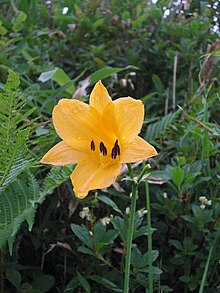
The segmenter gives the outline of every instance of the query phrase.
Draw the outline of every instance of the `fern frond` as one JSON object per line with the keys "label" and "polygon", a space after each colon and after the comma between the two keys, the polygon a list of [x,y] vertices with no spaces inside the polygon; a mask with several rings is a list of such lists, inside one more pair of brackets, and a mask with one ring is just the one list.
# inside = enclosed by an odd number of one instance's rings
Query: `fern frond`
{"label": "fern frond", "polygon": [[28,185],[23,180],[18,179],[8,187],[5,191],[0,193],[1,198],[0,205],[0,248],[4,245],[7,240],[11,252],[14,238],[19,228],[21,223],[25,220],[27,220],[29,227],[29,231],[33,225],[33,221],[36,208],[36,205],[31,204],[36,201],[38,197],[39,193],[39,185],[37,181],[32,174],[28,174]]}
{"label": "fern frond", "polygon": [[56,188],[59,186],[68,179],[73,171],[73,168],[68,166],[64,166],[60,167],[53,167],[50,171],[46,178],[44,180],[43,185],[38,198],[37,203],[42,203],[45,199],[46,195],[47,195],[51,194],[54,190]]}
{"label": "fern frond", "polygon": [[[28,137],[29,133],[28,129],[21,131],[17,134],[17,135],[14,141],[12,142],[9,141],[2,152],[0,162],[0,192],[4,190],[7,186],[15,180],[16,180],[17,176],[31,165],[33,161],[32,158],[30,158],[28,150],[26,145],[26,141]],[[2,148],[3,150],[3,145]]]}
{"label": "fern frond", "polygon": [[174,112],[175,113],[170,113],[162,118],[162,119],[154,123],[149,125],[145,134],[145,136],[144,136],[147,141],[151,143],[153,142],[165,132],[171,125],[175,119],[178,113],[180,113],[179,109],[178,111]]}
{"label": "fern frond", "polygon": [[0,249],[7,241],[9,245],[10,253],[12,252],[12,246],[16,233],[17,233],[22,222],[26,220],[28,222],[29,230],[31,230],[34,223],[34,217],[38,204],[40,204],[45,200],[46,196],[50,194],[59,186],[68,179],[73,170],[72,167],[65,166],[63,167],[55,167],[51,169],[51,170],[44,180],[42,188],[40,189],[38,182],[35,178],[30,172],[28,175],[28,183],[27,183],[20,179],[18,179],[7,187],[3,192],[0,192]]}
{"label": "fern frond", "polygon": [[8,243],[12,245],[13,238],[23,220],[28,218],[26,214],[26,210],[30,204],[30,200],[34,200],[32,194],[18,178],[21,173],[26,170],[32,165],[33,161],[29,153],[26,142],[29,136],[29,129],[24,129],[24,125],[23,121],[26,114],[23,115],[22,111],[26,104],[26,100],[18,93],[19,80],[17,75],[13,72],[9,70],[9,75],[3,90],[0,93],[0,171],[0,248],[8,239]]}
{"label": "fern frond", "polygon": [[54,189],[64,182],[71,175],[72,168],[68,167],[52,168],[44,181],[41,190],[35,177],[28,171],[28,177],[21,180],[21,176],[24,171],[28,170],[33,163],[33,160],[27,147],[27,141],[29,137],[29,131],[25,126],[24,120],[33,110],[31,109],[25,113],[22,113],[26,105],[26,100],[20,96],[18,91],[19,81],[17,75],[10,71],[6,84],[3,92],[0,92],[0,174],[0,248],[8,242],[10,251],[12,253],[12,247],[15,236],[22,222],[26,220],[31,231],[34,221],[34,216],[38,205],[44,201],[47,195],[52,193]]}

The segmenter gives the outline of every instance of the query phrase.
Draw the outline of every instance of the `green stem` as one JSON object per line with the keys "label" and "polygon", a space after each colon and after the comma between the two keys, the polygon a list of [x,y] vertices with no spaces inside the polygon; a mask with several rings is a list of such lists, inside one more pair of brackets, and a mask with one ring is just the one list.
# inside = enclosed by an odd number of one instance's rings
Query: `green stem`
{"label": "green stem", "polygon": [[151,216],[150,203],[149,188],[148,181],[146,178],[146,185],[145,183],[146,189],[146,200],[147,214],[148,232],[148,247],[149,265],[149,292],[152,293],[153,293],[153,276],[152,259],[152,241]]}
{"label": "green stem", "polygon": [[205,268],[203,274],[202,280],[200,286],[199,293],[203,293],[204,291],[206,281],[208,273],[209,267],[210,267],[211,259],[212,255],[215,250],[215,249],[217,246],[217,241],[219,240],[219,236],[220,232],[219,227],[215,237],[210,250],[209,249],[209,253],[206,263]]}
{"label": "green stem", "polygon": [[4,248],[3,248],[1,249],[0,250],[0,293],[4,293]]}
{"label": "green stem", "polygon": [[[126,251],[126,259],[125,270],[124,289],[124,293],[128,293],[129,291],[130,270],[131,254],[132,241],[133,237],[134,225],[135,218],[136,202],[137,197],[138,183],[134,181],[133,180],[132,192],[131,205],[129,223],[129,227],[127,236]],[[129,168],[131,178],[133,179],[133,173],[131,168],[129,164],[128,165],[128,170]]]}

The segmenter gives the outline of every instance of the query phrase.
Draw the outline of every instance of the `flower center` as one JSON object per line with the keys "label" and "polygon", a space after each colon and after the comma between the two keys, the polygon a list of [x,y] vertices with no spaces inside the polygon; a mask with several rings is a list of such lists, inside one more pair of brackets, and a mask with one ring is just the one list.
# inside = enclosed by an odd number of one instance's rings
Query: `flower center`
{"label": "flower center", "polygon": [[111,147],[105,145],[103,141],[102,140],[99,144],[99,147],[96,147],[94,140],[91,141],[90,146],[91,151],[94,152],[99,153],[99,158],[102,164],[107,164],[111,162],[117,158],[119,158],[121,152],[120,147],[118,141],[118,139],[117,138],[113,146]]}

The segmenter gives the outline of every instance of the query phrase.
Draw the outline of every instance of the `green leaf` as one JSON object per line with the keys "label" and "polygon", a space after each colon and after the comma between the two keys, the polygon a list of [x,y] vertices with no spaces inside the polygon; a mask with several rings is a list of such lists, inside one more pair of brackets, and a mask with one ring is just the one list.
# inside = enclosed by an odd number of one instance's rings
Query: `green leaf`
{"label": "green leaf", "polygon": [[125,242],[126,234],[126,229],[124,220],[120,217],[116,216],[112,221],[112,223],[114,227],[114,229],[116,229],[118,231],[123,242]]}
{"label": "green leaf", "polygon": [[80,226],[75,224],[71,224],[71,228],[75,235],[88,247],[92,249],[93,248],[93,244],[91,238],[91,237],[88,230],[84,225]]}
{"label": "green leaf", "polygon": [[184,275],[180,277],[179,276],[179,280],[184,283],[189,283],[191,281],[191,277],[187,276],[188,275]]}
{"label": "green leaf", "polygon": [[104,195],[100,195],[99,197],[98,195],[98,199],[103,202],[109,206],[114,210],[122,215],[123,215],[122,211],[120,210],[113,200],[112,200],[108,197]]}
{"label": "green leaf", "polygon": [[19,291],[20,286],[21,282],[21,276],[20,272],[19,272],[16,270],[9,268],[7,268],[5,274],[6,272],[6,277],[9,282],[15,286],[18,291]]}
{"label": "green leaf", "polygon": [[106,226],[103,225],[99,222],[95,224],[93,231],[93,237],[95,244],[97,244],[103,240],[105,236],[106,230]]}
{"label": "green leaf", "polygon": [[[161,180],[166,182],[170,180],[171,178],[167,172],[165,171],[154,171],[150,172],[150,178],[148,179],[155,181],[161,181]],[[151,178],[152,176],[152,180]]]}
{"label": "green leaf", "polygon": [[16,18],[16,22],[20,22],[18,23],[23,22],[25,21],[27,17],[26,13],[25,13],[22,11],[20,11]]}
{"label": "green leaf", "polygon": [[38,79],[39,81],[44,82],[45,82],[51,79],[58,83],[61,86],[63,86],[69,83],[70,83],[70,85],[69,87],[65,89],[65,91],[72,95],[75,89],[75,87],[68,75],[61,69],[59,68],[55,68],[55,69],[41,73],[40,77]]}
{"label": "green leaf", "polygon": [[116,239],[119,233],[118,231],[114,230],[108,230],[105,234],[105,236],[103,240],[104,240],[104,244],[108,245],[112,243],[114,239]]}
{"label": "green leaf", "polygon": [[73,278],[67,285],[64,291],[64,293],[72,293],[74,292],[74,288],[75,290],[78,286],[79,281],[78,280],[77,276]]}
{"label": "green leaf", "polygon": [[172,170],[172,179],[174,183],[175,183],[178,188],[179,189],[180,189],[182,182],[183,184],[184,176],[184,172],[180,166],[175,166],[177,167],[173,167]]}
{"label": "green leaf", "polygon": [[153,266],[152,269],[153,274],[155,275],[159,275],[163,273],[163,271],[157,267]]}
{"label": "green leaf", "polygon": [[199,285],[195,282],[190,282],[188,285],[188,287],[190,291],[194,291],[198,286]]}
{"label": "green leaf", "polygon": [[5,35],[7,33],[7,29],[5,27],[1,26],[0,27],[0,35]]}
{"label": "green leaf", "polygon": [[88,282],[84,276],[77,271],[77,273],[78,279],[80,283],[87,293],[91,292],[91,288]]}
{"label": "green leaf", "polygon": [[55,282],[55,278],[51,275],[45,275],[47,274],[43,275],[36,279],[32,282],[32,285],[34,289],[39,290],[39,292],[43,293],[47,292],[54,286]]}
{"label": "green leaf", "polygon": [[198,219],[203,217],[203,215],[202,215],[204,212],[198,205],[194,204],[192,205],[192,209],[194,217]]}
{"label": "green leaf", "polygon": [[100,276],[94,275],[92,275],[88,277],[90,279],[100,284],[109,289],[110,289],[115,292],[123,292],[123,290],[121,289],[113,283],[110,281]]}
{"label": "green leaf", "polygon": [[186,221],[192,223],[194,223],[193,217],[189,215],[182,215],[181,218],[182,218]]}
{"label": "green leaf", "polygon": [[128,66],[124,68],[123,68],[105,67],[100,69],[96,71],[90,75],[90,85],[93,85],[100,80],[102,80],[112,75],[113,74],[118,73],[125,70],[130,69],[137,69],[137,67],[133,66]]}
{"label": "green leaf", "polygon": [[88,248],[83,246],[79,246],[78,249],[78,251],[82,253],[91,255],[96,256],[95,254],[92,250]]}
{"label": "green leaf", "polygon": [[164,87],[161,80],[158,75],[154,74],[152,76],[152,80],[156,88],[159,93],[163,93],[164,91]]}
{"label": "green leaf", "polygon": [[182,244],[178,241],[176,240],[171,240],[169,241],[176,249],[181,250],[183,250]]}

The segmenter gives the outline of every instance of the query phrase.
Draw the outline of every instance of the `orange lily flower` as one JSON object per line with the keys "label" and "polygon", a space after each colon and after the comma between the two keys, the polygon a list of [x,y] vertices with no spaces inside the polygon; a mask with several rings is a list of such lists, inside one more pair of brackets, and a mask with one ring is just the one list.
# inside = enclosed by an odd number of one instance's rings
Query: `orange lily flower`
{"label": "orange lily flower", "polygon": [[130,163],[140,161],[151,157],[157,155],[156,149],[139,136],[144,117],[144,106],[142,102],[129,97],[120,98],[112,102],[112,100],[103,84],[99,80],[96,84],[90,96],[90,105],[78,100],[65,99],[61,99],[58,104],[54,107],[53,114],[53,123],[57,133],[62,140],[45,154],[40,163],[58,165],[78,164],[71,175],[71,179],[76,197],[83,198],[87,195],[90,190],[109,187],[115,181],[123,163]]}

